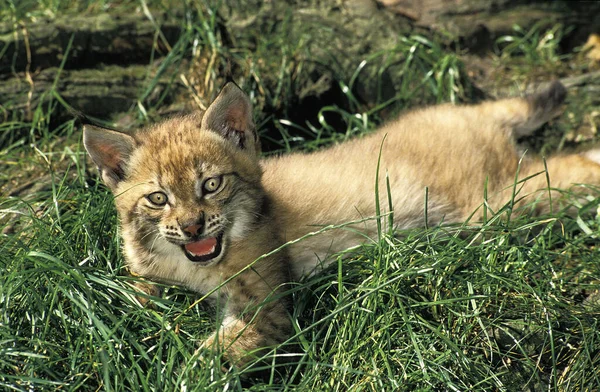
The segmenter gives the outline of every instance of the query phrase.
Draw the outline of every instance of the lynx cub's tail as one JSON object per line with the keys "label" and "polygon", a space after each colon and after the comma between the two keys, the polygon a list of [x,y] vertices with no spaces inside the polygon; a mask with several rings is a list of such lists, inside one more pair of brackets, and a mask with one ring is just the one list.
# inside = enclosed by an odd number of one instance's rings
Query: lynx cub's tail
{"label": "lynx cub's tail", "polygon": [[511,98],[494,102],[484,103],[484,108],[488,115],[497,120],[505,124],[508,128],[512,129],[512,135],[516,138],[528,135],[558,114],[567,94],[567,90],[562,83],[558,81],[554,81],[547,87],[539,91],[521,98]]}
{"label": "lynx cub's tail", "polygon": [[563,84],[558,81],[554,81],[548,87],[526,97],[525,98],[529,107],[529,115],[524,122],[518,122],[515,126],[515,130],[516,136],[529,134],[560,113],[561,107],[567,95],[567,90]]}

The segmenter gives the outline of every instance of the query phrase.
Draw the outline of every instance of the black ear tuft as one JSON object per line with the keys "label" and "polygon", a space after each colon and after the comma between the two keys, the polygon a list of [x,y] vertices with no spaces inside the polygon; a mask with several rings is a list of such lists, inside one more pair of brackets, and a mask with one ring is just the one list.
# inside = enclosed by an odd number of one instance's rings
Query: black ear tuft
{"label": "black ear tuft", "polygon": [[253,120],[252,106],[248,97],[238,86],[231,82],[225,85],[215,100],[208,108],[202,119],[202,128],[217,133],[240,149],[256,154],[260,152],[260,147]]}
{"label": "black ear tuft", "polygon": [[92,125],[84,125],[83,134],[83,142],[85,147],[95,164],[97,165],[103,180],[109,188],[114,190],[120,181],[124,180],[126,167],[129,160],[130,156],[136,145],[135,139],[131,136],[121,132],[102,128]]}

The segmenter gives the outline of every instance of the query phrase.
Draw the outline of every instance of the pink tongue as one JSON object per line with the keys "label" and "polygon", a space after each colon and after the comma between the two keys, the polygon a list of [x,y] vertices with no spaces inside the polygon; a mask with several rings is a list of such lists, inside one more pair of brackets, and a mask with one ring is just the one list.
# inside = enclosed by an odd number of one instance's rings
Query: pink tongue
{"label": "pink tongue", "polygon": [[210,238],[206,239],[191,243],[185,245],[185,249],[189,252],[195,255],[199,256],[206,255],[212,253],[217,243],[216,238]]}

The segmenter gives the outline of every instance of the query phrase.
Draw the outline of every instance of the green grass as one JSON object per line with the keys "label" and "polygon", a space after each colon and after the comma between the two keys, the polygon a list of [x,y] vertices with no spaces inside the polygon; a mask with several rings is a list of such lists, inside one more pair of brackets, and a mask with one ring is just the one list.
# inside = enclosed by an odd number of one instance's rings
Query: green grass
{"label": "green grass", "polygon": [[[570,217],[560,211],[539,219],[509,217],[509,206],[479,225],[428,228],[389,235],[383,217],[379,236],[340,256],[324,272],[290,287],[295,306],[291,316],[297,333],[277,350],[277,362],[271,353],[253,368],[222,372],[219,357],[200,359],[195,352],[202,339],[216,327],[213,308],[196,302],[196,295],[168,286],[160,298],[151,298],[152,307],[140,307],[124,268],[112,196],[89,171],[78,129],[71,120],[55,125],[52,115],[61,102],[59,91],[50,92],[54,99],[38,108],[32,121],[16,116],[0,125],[5,141],[1,155],[0,243],[0,389],[21,391],[40,390],[174,391],[185,390],[304,390],[308,391],[459,390],[477,391],[552,390],[600,390],[600,279],[598,200],[572,201],[579,213]],[[470,100],[471,86],[464,73],[460,55],[447,49],[423,36],[406,36],[391,47],[376,50],[334,70],[335,83],[345,95],[344,105],[323,104],[307,122],[294,115],[299,83],[313,58],[307,41],[288,39],[288,34],[312,34],[308,28],[300,33],[282,24],[257,44],[237,38],[235,45],[226,46],[218,32],[218,22],[201,2],[196,17],[182,22],[184,33],[164,62],[185,74],[184,59],[194,57],[194,39],[204,44],[202,51],[217,54],[212,65],[205,63],[208,91],[218,87],[227,61],[233,61],[240,85],[249,93],[257,107],[257,122],[270,150],[311,150],[369,132],[399,111],[423,103]],[[497,49],[505,63],[534,64],[537,58],[560,56],[540,43],[549,35],[538,30],[521,34],[522,42]],[[83,11],[70,2],[51,1],[33,5],[8,1],[16,9],[10,17],[23,18],[30,13],[93,12],[107,5],[133,7],[134,2],[89,2]],[[357,83],[375,76],[375,85],[384,86],[384,75],[391,75],[396,91],[390,96],[378,93],[368,105],[357,95]],[[144,100],[157,81],[151,78],[132,112],[139,124],[151,121],[159,109]],[[35,181],[28,190],[8,195],[30,178]],[[566,115],[544,132],[563,129]]]}

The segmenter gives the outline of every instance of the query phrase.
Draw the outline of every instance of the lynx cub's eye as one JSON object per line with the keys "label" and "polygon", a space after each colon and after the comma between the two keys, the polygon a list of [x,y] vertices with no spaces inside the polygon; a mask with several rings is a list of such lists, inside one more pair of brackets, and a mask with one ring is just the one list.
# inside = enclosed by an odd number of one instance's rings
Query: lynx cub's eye
{"label": "lynx cub's eye", "polygon": [[161,192],[155,192],[146,196],[147,199],[153,204],[159,206],[164,206],[167,202],[167,196],[165,193]]}
{"label": "lynx cub's eye", "polygon": [[205,192],[208,193],[212,193],[214,192],[220,187],[221,183],[221,177],[211,177],[213,178],[209,178],[204,182],[203,187]]}

